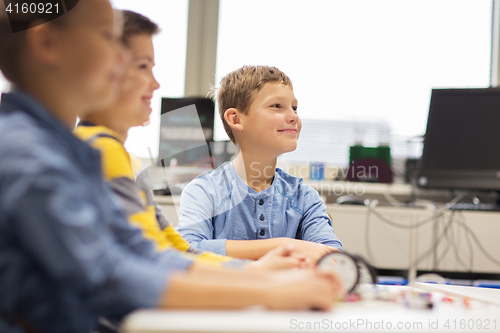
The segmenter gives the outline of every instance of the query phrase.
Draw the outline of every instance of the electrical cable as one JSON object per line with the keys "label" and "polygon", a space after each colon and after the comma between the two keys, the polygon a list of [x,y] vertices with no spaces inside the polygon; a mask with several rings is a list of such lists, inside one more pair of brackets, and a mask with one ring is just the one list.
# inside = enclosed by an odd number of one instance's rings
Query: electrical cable
{"label": "electrical cable", "polygon": [[481,252],[482,252],[485,257],[487,258],[493,263],[498,266],[500,266],[500,261],[496,259],[487,252],[481,244],[475,233],[473,232],[471,228],[466,225],[463,225],[470,234]]}
{"label": "electrical cable", "polygon": [[442,233],[438,238],[435,243],[431,246],[431,248],[424,253],[413,262],[413,265],[416,267],[415,265],[418,265],[418,263],[429,255],[432,254],[433,249],[439,242],[446,233],[450,225],[450,223],[448,223],[445,227]]}
{"label": "electrical cable", "polygon": [[[386,223],[395,227],[403,229],[415,229],[420,227],[430,222],[443,215],[448,211],[464,197],[468,193],[462,193],[454,198],[454,199],[444,206],[441,210],[437,212],[432,216],[421,221],[415,224],[409,225],[400,224],[400,223],[392,221],[386,218],[381,214],[377,211],[376,211],[374,207],[379,202],[376,200],[371,201],[365,200],[365,206],[375,215],[381,220]],[[372,202],[375,203],[372,207]]]}
{"label": "electrical cable", "polygon": [[[467,264],[465,263],[459,258],[458,251],[455,244],[453,231],[451,231],[451,240],[448,231],[454,221],[453,219],[454,211],[440,236],[436,240],[433,236],[433,244],[431,248],[415,260],[414,265],[418,265],[418,263],[429,255],[434,254],[436,256],[437,246],[444,235],[447,239],[447,246],[439,258],[435,259],[434,266],[436,270],[439,264],[449,250],[450,245],[452,246],[456,260],[467,272],[472,272],[473,262],[473,247],[470,237],[474,241],[483,255],[490,261],[500,267],[500,261],[496,259],[484,249],[477,236],[466,223],[461,211],[460,213],[462,220],[457,220],[459,224],[466,232],[467,237],[466,238],[470,254],[469,258],[469,267],[467,270]],[[458,195],[441,209],[430,217],[411,225],[406,225],[390,220],[375,210],[375,206],[378,204],[378,200],[365,200],[365,205],[368,209],[367,218],[365,223],[367,228],[366,231],[365,240],[368,240],[368,226],[370,218],[369,212],[372,213],[385,223],[400,229],[416,229],[430,222],[435,221],[442,216],[461,200],[466,196],[471,194],[469,191]],[[367,251],[371,257],[371,252],[369,248],[369,243],[367,243]]]}
{"label": "electrical cable", "polygon": [[452,212],[452,213],[449,220],[450,220],[450,226],[449,230],[452,246],[454,256],[459,265],[463,267],[466,272],[470,272],[470,267],[468,268],[466,263],[462,261],[462,260],[459,255],[458,252],[457,246],[455,242],[455,235],[453,227],[454,222],[455,222],[453,218],[456,212]]}
{"label": "electrical cable", "polygon": [[470,265],[469,263],[470,269],[472,272],[473,264],[473,248],[472,243],[470,237],[470,233],[467,231],[466,226],[467,228],[465,217],[462,211],[460,211],[459,214],[459,221],[462,228],[465,232],[466,238],[465,236],[466,240],[469,250],[469,257]]}
{"label": "electrical cable", "polygon": [[[441,237],[443,237],[443,234],[446,238],[446,246],[444,250],[436,261],[436,265],[433,270],[437,270],[440,262],[444,259],[445,256],[448,252],[450,248],[451,244],[449,237],[447,231],[446,233],[447,228],[445,228]],[[437,247],[439,243],[439,240],[434,247],[435,250],[437,250]],[[442,217],[443,221],[445,221],[444,217]]]}
{"label": "electrical cable", "polygon": [[373,263],[372,251],[371,251],[369,239],[369,230],[370,214],[370,210],[367,210],[367,213],[365,221],[365,241],[366,249],[368,256],[369,260]]}
{"label": "electrical cable", "polygon": [[[481,244],[477,236],[467,224],[463,223],[462,226],[468,233],[473,239],[476,244],[485,257],[493,263],[498,266],[500,266],[500,261],[496,259],[491,255],[487,252]],[[417,258],[416,262],[418,263],[419,262],[428,255],[432,252],[432,247],[431,249],[422,255],[421,257]],[[442,237],[449,227],[451,223],[448,223],[440,238]],[[434,244],[435,247],[438,244]]]}
{"label": "electrical cable", "polygon": [[[436,220],[435,220],[433,224],[432,240],[432,244],[434,244],[436,240],[437,230],[438,224]],[[433,252],[433,270],[436,270],[437,251],[437,247],[434,247]]]}
{"label": "electrical cable", "polygon": [[405,203],[401,202],[396,199],[388,192],[384,192],[383,195],[384,197],[392,206],[399,207],[405,206]]}

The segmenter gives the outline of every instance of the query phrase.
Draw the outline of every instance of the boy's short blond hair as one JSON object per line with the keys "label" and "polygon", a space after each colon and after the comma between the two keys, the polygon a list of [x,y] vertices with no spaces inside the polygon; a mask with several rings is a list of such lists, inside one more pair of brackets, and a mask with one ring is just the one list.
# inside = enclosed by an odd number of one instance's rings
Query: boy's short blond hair
{"label": "boy's short blond hair", "polygon": [[244,114],[247,114],[251,104],[256,95],[267,82],[280,83],[290,86],[293,89],[292,83],[289,77],[277,68],[270,66],[244,66],[228,74],[221,79],[219,91],[212,91],[212,97],[217,99],[218,103],[219,114],[223,123],[226,132],[233,143],[235,143],[235,139],[230,127],[224,119],[224,115],[227,109],[232,108],[237,109]]}

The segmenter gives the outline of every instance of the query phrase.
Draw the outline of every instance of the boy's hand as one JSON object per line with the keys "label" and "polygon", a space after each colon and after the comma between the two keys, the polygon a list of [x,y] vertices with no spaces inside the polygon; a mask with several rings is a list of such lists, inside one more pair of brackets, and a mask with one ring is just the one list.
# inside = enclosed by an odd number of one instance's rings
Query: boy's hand
{"label": "boy's hand", "polygon": [[319,260],[322,257],[326,254],[332,252],[341,252],[340,250],[333,247],[318,243],[307,241],[295,239],[287,238],[282,238],[286,245],[292,245],[296,253],[304,255],[310,258],[312,264],[315,265]]}
{"label": "boy's hand", "polygon": [[276,238],[253,240],[226,240],[225,245],[226,255],[235,258],[256,260],[264,256],[269,252],[280,246],[293,246],[293,256],[306,256],[310,258],[312,265],[315,265],[320,258],[325,254],[339,250],[335,248],[321,244],[308,241],[299,240],[285,237]]}
{"label": "boy's hand", "polygon": [[297,253],[292,245],[286,246],[280,246],[270,251],[265,255],[254,262],[247,264],[248,268],[281,269],[300,268],[305,268],[312,267],[312,263],[309,257],[300,253]]}
{"label": "boy's hand", "polygon": [[342,285],[340,278],[335,274],[331,272],[321,272],[315,269],[303,269],[301,270],[289,270],[274,274],[272,281],[267,288],[265,304],[271,309],[293,310],[297,309],[301,310],[306,309],[318,309],[324,311],[330,310],[334,302],[334,300],[338,298]]}

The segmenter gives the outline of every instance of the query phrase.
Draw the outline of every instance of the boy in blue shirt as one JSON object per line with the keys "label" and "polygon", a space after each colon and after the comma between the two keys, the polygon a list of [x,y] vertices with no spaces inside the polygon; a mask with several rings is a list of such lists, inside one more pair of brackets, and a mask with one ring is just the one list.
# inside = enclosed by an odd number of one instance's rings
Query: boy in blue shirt
{"label": "boy in blue shirt", "polygon": [[145,239],[139,229],[130,226],[120,205],[103,179],[99,153],[75,137],[71,132],[77,118],[116,102],[124,60],[118,40],[112,8],[108,0],[84,0],[62,17],[13,34],[0,2],[0,70],[15,87],[12,92],[3,95],[0,106],[0,259],[0,332],[90,332],[96,324],[98,316],[122,317],[134,309],[145,307],[190,308],[232,308],[258,304],[277,309],[317,307],[323,309],[330,308],[338,284],[334,276],[311,270],[290,271],[291,278],[279,279],[266,272],[243,272],[207,268],[196,264],[177,250],[156,251],[152,242]]}
{"label": "boy in blue shirt", "polygon": [[245,66],[223,77],[217,99],[221,118],[228,136],[240,149],[234,161],[225,164],[213,171],[195,178],[182,192],[178,230],[186,240],[201,249],[238,258],[256,259],[271,249],[284,244],[293,244],[295,250],[309,256],[314,263],[323,255],[331,251],[342,251],[342,245],[336,236],[319,194],[311,187],[302,183],[302,179],[293,176],[276,167],[277,157],[296,148],[301,125],[297,112],[297,100],[294,95],[291,80],[277,68],[265,66]]}

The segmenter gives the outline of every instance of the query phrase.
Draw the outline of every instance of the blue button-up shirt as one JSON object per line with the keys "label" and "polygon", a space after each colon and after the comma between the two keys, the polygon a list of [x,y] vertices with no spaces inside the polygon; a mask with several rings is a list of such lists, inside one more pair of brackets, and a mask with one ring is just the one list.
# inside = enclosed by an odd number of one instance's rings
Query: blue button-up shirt
{"label": "blue button-up shirt", "polygon": [[[42,332],[88,332],[95,326],[98,316],[122,316],[135,308],[155,306],[168,283],[170,271],[187,269],[193,262],[173,250],[158,254],[151,242],[144,239],[140,230],[129,225],[120,205],[101,176],[101,164],[98,152],[79,140],[59,121],[27,94],[18,91],[2,95],[0,112],[0,309],[27,322]],[[0,332],[14,332],[18,329],[0,318]]]}
{"label": "blue button-up shirt", "polygon": [[283,237],[295,238],[325,244],[342,250],[342,245],[335,234],[323,203],[317,191],[302,182],[302,178],[294,177],[276,167],[274,179],[270,187],[258,193],[245,183],[237,174],[232,163],[225,163],[217,169],[202,175],[196,178],[186,186],[181,195],[180,216],[177,228],[183,237],[189,242],[201,249],[225,255],[225,243],[226,239],[235,240],[250,240]]}

